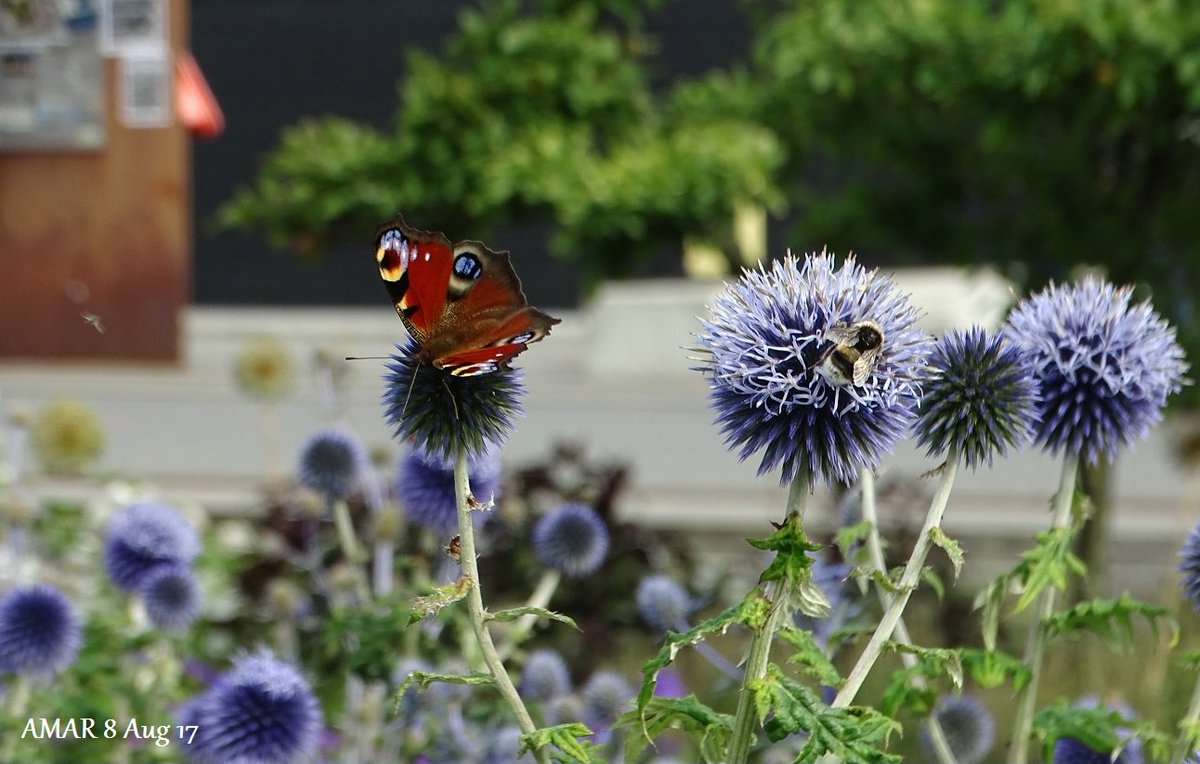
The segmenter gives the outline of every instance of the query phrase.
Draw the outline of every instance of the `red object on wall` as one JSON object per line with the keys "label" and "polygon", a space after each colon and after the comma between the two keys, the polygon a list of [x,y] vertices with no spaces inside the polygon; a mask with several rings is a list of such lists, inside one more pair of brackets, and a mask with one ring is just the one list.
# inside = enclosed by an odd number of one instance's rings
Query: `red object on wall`
{"label": "red object on wall", "polygon": [[181,122],[196,136],[202,138],[212,138],[222,134],[225,125],[223,113],[213,93],[193,56],[187,51],[181,51],[176,54],[175,73],[176,107]]}

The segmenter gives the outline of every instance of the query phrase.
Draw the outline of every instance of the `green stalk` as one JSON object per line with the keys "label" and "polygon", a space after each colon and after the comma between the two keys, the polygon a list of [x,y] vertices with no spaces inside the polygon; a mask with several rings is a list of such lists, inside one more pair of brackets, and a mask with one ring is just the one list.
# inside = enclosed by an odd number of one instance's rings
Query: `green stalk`
{"label": "green stalk", "polygon": [[[871,528],[866,541],[870,562],[875,569],[885,574],[887,570],[880,537],[878,515],[876,509],[876,496],[874,475],[871,470],[863,468],[860,473],[862,519],[870,524]],[[937,715],[932,713],[924,722],[934,752],[940,764],[957,764]],[[894,597],[881,583],[876,582],[874,587],[884,612],[893,607]],[[913,642],[903,618],[897,621],[894,635],[896,641],[910,646]],[[916,656],[902,651],[899,658],[906,668],[911,668],[918,663]],[[921,677],[915,677],[914,682],[923,685]]]}
{"label": "green stalk", "polygon": [[1181,764],[1192,751],[1190,730],[1194,730],[1200,718],[1200,677],[1198,677],[1186,715],[1180,722],[1180,733],[1173,750],[1170,761],[1174,764]]}
{"label": "green stalk", "polygon": [[362,565],[364,554],[360,547],[350,518],[348,505],[344,499],[333,500],[332,512],[342,553],[351,569],[356,593],[360,602],[364,604],[370,602],[370,589]]}
{"label": "green stalk", "polygon": [[[1025,764],[1027,758],[1046,639],[1045,622],[1054,613],[1057,591],[1053,586],[1049,586],[1041,593],[1036,617],[1030,627],[1024,660],[1031,673],[1030,680],[1019,693],[1016,719],[1009,751],[1008,764]],[[1065,458],[1054,505],[1053,529],[1067,528],[1071,521],[1071,510],[1079,468],[1079,456],[1075,454]]]}
{"label": "green stalk", "polygon": [[[751,683],[761,679],[766,675],[773,638],[783,620],[791,611],[786,605],[790,595],[776,582],[770,582],[762,587],[761,595],[771,604],[762,625],[754,633],[749,650],[732,733],[729,744],[727,760],[730,764],[744,764],[755,740],[757,722],[752,695],[748,688]],[[792,481],[789,491],[786,514],[789,519],[796,515],[802,522],[810,490],[811,482],[809,472],[801,470]]]}
{"label": "green stalk", "polygon": [[832,705],[835,709],[849,706],[880,655],[884,645],[891,637],[901,619],[903,611],[916,587],[928,553],[933,545],[933,531],[938,528],[945,510],[957,471],[958,453],[952,448],[941,471],[941,478],[932,500],[923,526],[898,584],[898,592],[887,609],[866,647],[840,689]]}
{"label": "green stalk", "polygon": [[[461,450],[456,454],[454,468],[455,490],[462,570],[468,585],[466,598],[470,620],[484,661],[502,698],[512,711],[523,734],[533,733],[536,728],[529,713],[499,657],[486,624],[487,614],[483,605],[476,555],[475,543],[468,499],[470,492],[466,452]],[[544,749],[538,749],[533,752],[539,764],[550,764],[550,757]]]}

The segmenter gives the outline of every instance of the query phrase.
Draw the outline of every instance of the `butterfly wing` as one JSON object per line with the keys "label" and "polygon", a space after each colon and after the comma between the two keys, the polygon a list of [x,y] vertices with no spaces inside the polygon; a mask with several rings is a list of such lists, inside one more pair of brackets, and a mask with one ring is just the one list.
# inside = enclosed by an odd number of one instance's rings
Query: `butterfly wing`
{"label": "butterfly wing", "polygon": [[528,344],[542,339],[559,320],[529,306],[507,252],[494,252],[478,241],[466,241],[452,246],[443,234],[418,231],[405,225],[401,217],[381,227],[376,236],[376,255],[381,275],[402,320],[421,347],[421,359],[462,377],[483,374],[505,368],[510,359],[527,348]]}

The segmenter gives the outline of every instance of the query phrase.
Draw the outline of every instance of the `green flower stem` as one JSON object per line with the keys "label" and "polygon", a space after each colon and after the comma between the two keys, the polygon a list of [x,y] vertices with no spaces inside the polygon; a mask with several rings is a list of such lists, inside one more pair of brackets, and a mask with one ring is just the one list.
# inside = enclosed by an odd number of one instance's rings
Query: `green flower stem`
{"label": "green flower stem", "polygon": [[333,502],[332,510],[340,546],[344,557],[352,572],[356,593],[360,602],[365,603],[370,601],[370,589],[362,565],[363,560],[365,555],[360,547],[351,522],[348,505],[344,499],[338,499]]}
{"label": "green flower stem", "polygon": [[[860,471],[861,507],[863,520],[871,524],[871,528],[866,543],[871,565],[880,572],[887,572],[879,530],[874,475],[871,470],[864,468]],[[957,764],[936,714],[931,714],[924,722],[935,754],[940,764]],[[894,602],[894,596],[881,584],[876,581],[875,590],[884,611],[890,610]],[[894,636],[898,643],[912,645],[913,641],[904,621],[902,617],[897,621]],[[899,656],[906,668],[911,668],[918,663],[916,656],[903,651]],[[923,684],[921,677],[916,677],[914,681]]]}
{"label": "green flower stem", "polygon": [[852,703],[859,689],[880,655],[884,645],[891,637],[901,619],[903,611],[916,587],[929,551],[933,543],[933,533],[940,525],[957,472],[958,452],[952,448],[941,470],[941,478],[932,500],[923,526],[898,584],[898,592],[887,609],[866,647],[840,689],[832,705],[835,708],[847,707]]}
{"label": "green flower stem", "polygon": [[[1049,586],[1041,593],[1036,617],[1030,627],[1024,660],[1031,673],[1029,681],[1018,694],[1017,711],[1007,762],[1011,764],[1026,764],[1046,639],[1045,622],[1054,613],[1057,591],[1053,586]],[[1053,529],[1067,528],[1071,521],[1071,510],[1079,468],[1079,456],[1075,454],[1067,456],[1064,462],[1057,494],[1054,503]]]}
{"label": "green flower stem", "polygon": [[[561,574],[558,570],[547,569],[543,573],[526,605],[531,607],[546,609],[561,580]],[[508,641],[498,649],[498,653],[501,660],[507,660],[533,628],[537,622],[538,616],[534,614],[528,614],[517,619],[510,631]]]}
{"label": "green flower stem", "polygon": [[1190,731],[1194,729],[1200,720],[1200,677],[1197,677],[1191,700],[1186,714],[1179,724],[1180,728],[1179,736],[1173,749],[1170,761],[1174,764],[1181,764],[1193,750]]}
{"label": "green flower stem", "polygon": [[[17,674],[13,682],[8,688],[6,695],[5,712],[14,725],[21,724],[30,700],[31,690],[31,682],[28,676],[24,674]],[[14,761],[17,743],[22,738],[19,729],[9,730],[0,753],[0,761]]]}
{"label": "green flower stem", "polygon": [[[512,711],[522,733],[527,734],[534,732],[536,728],[530,715],[498,655],[485,621],[487,615],[483,605],[476,555],[473,525],[468,504],[470,494],[467,457],[465,451],[460,450],[456,455],[454,465],[454,476],[462,571],[467,580],[468,587],[466,598],[470,620],[484,661],[502,698]],[[550,764],[550,758],[546,751],[538,749],[533,752],[539,764]]]}
{"label": "green flower stem", "polygon": [[[734,723],[726,760],[730,764],[745,764],[755,738],[757,721],[752,694],[748,688],[751,682],[762,679],[766,675],[773,638],[783,620],[791,611],[786,605],[789,595],[777,582],[770,582],[762,587],[761,595],[770,603],[765,619],[753,635],[749,650]],[[801,469],[791,483],[787,503],[786,517],[796,516],[802,521],[810,492],[811,482],[810,475]]]}

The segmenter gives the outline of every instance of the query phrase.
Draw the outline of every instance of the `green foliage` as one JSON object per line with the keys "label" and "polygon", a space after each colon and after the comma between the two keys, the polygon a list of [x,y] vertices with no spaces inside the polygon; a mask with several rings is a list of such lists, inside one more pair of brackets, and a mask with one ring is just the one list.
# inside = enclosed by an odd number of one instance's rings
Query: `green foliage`
{"label": "green foliage", "polygon": [[594,761],[596,756],[604,749],[600,746],[585,739],[592,735],[592,731],[583,723],[575,722],[537,729],[533,732],[521,735],[522,745],[521,751],[532,751],[549,747],[553,750],[551,755],[557,761],[585,764]]}
{"label": "green foliage", "polygon": [[900,725],[890,718],[872,709],[862,707],[832,708],[826,705],[815,691],[787,677],[776,666],[770,665],[763,679],[753,681],[745,688],[753,694],[756,712],[771,741],[778,741],[795,734],[805,733],[807,737],[796,761],[813,761],[825,754],[836,756],[849,763],[900,762],[901,757],[881,749],[893,732],[899,731]]}
{"label": "green foliage", "polygon": [[1155,727],[1153,723],[1124,718],[1120,712],[1103,707],[1085,707],[1072,705],[1063,699],[1040,711],[1034,718],[1034,734],[1042,742],[1044,754],[1047,761],[1051,759],[1055,741],[1064,737],[1075,738],[1093,750],[1106,753],[1113,752],[1113,759],[1135,737],[1142,741],[1150,760],[1165,760],[1169,754],[1171,740]]}
{"label": "green foliage", "polygon": [[346,669],[364,679],[386,682],[391,679],[398,657],[395,647],[396,636],[415,620],[404,602],[379,600],[368,608],[346,605],[335,607],[329,612],[327,627],[323,633],[328,653],[342,656],[347,660]]}
{"label": "green foliage", "polygon": [[964,554],[957,540],[947,535],[941,527],[933,527],[929,532],[933,543],[943,550],[949,558],[953,566],[955,580],[957,580],[964,562]]}
{"label": "green foliage", "polygon": [[1046,623],[1050,635],[1061,634],[1071,636],[1089,632],[1099,637],[1111,648],[1117,650],[1127,650],[1133,647],[1135,639],[1133,617],[1138,614],[1147,622],[1157,641],[1159,624],[1164,623],[1170,632],[1172,645],[1178,640],[1178,626],[1168,609],[1138,600],[1126,593],[1115,599],[1097,599],[1081,602],[1068,610],[1053,614]]}
{"label": "green foliage", "polygon": [[777,553],[759,578],[761,584],[775,584],[786,593],[786,598],[802,612],[813,617],[822,618],[829,614],[830,606],[824,594],[812,579],[811,570],[813,559],[807,552],[818,551],[823,547],[808,540],[798,514],[792,513],[771,536],[761,539],[752,539],[747,542],[756,549]]}
{"label": "green foliage", "polygon": [[[1200,324],[1192,291],[1200,276],[1200,103],[1200,7],[1194,3],[1105,0],[1050,0],[931,2],[916,0],[784,0],[762,5],[753,54],[768,105],[762,117],[786,145],[792,162],[783,175],[805,213],[799,224],[805,242],[895,255],[922,262],[1000,263],[1037,284],[1067,276],[1076,264],[1101,265],[1117,283],[1145,283],[1154,293],[1156,304],[1177,322],[1190,356],[1200,355]],[[836,174],[811,172],[814,157]],[[1194,386],[1185,391],[1194,403],[1200,395]]]}
{"label": "green foliage", "polygon": [[965,676],[969,676],[975,683],[985,688],[996,687],[1008,680],[1012,681],[1014,691],[1019,691],[1029,680],[1030,672],[1021,661],[1003,652],[970,648],[929,648],[891,643],[894,649],[916,655],[917,661],[913,666],[900,669],[893,673],[880,701],[880,710],[887,715],[894,715],[902,708],[918,714],[927,714],[932,711],[938,696],[938,688],[948,680],[951,688],[956,691],[961,690]]}
{"label": "green foliage", "polygon": [[724,761],[734,721],[733,715],[716,712],[692,694],[682,698],[674,698],[654,696],[637,710],[626,713],[617,721],[620,726],[631,726],[635,723],[640,724],[644,734],[629,736],[626,742],[625,755],[627,760],[635,760],[645,749],[650,742],[666,731],[672,729],[683,731],[695,742],[704,761],[709,762]]}
{"label": "green foliage", "polygon": [[788,660],[789,664],[798,666],[822,685],[835,687],[841,683],[841,676],[823,649],[816,641],[811,631],[784,626],[776,634],[776,638],[792,646],[796,651]]}
{"label": "green foliage", "polygon": [[465,576],[461,576],[445,585],[435,587],[431,593],[413,598],[407,626],[437,613],[443,608],[466,597],[470,588],[470,579]]}
{"label": "green foliage", "polygon": [[975,608],[983,610],[983,635],[986,646],[994,648],[1000,613],[1006,593],[1014,591],[1020,594],[1012,612],[1020,612],[1034,602],[1040,593],[1051,586],[1065,591],[1068,574],[1084,575],[1086,570],[1082,562],[1070,549],[1074,533],[1071,528],[1055,528],[1037,533],[1034,547],[1022,553],[1022,559],[1013,569],[994,580],[976,597]]}
{"label": "green foliage", "polygon": [[565,624],[578,631],[579,627],[575,620],[565,615],[539,607],[529,606],[522,606],[485,614],[485,619],[502,622],[515,620],[526,615],[531,615]]}
{"label": "green foliage", "polygon": [[495,685],[495,680],[489,673],[479,672],[468,674],[452,674],[426,671],[414,670],[397,686],[394,692],[394,706],[398,708],[406,693],[411,689],[423,689],[436,682],[469,686]]}
{"label": "green foliage", "polygon": [[759,93],[746,73],[718,74],[682,84],[660,102],[650,92],[644,53],[651,45],[639,30],[640,12],[638,0],[581,3],[501,1],[462,11],[456,32],[446,41],[440,56],[410,51],[394,126],[388,133],[334,118],[306,122],[286,131],[263,165],[253,187],[241,190],[220,210],[219,223],[264,231],[275,245],[290,244],[306,252],[319,249],[326,234],[339,229],[370,230],[400,209],[418,227],[443,229],[453,237],[483,237],[496,223],[548,218],[554,221],[557,252],[580,263],[588,280],[629,275],[641,261],[690,234],[729,247],[733,209],[740,203],[779,204],[773,176],[784,157],[772,131],[754,121]]}

